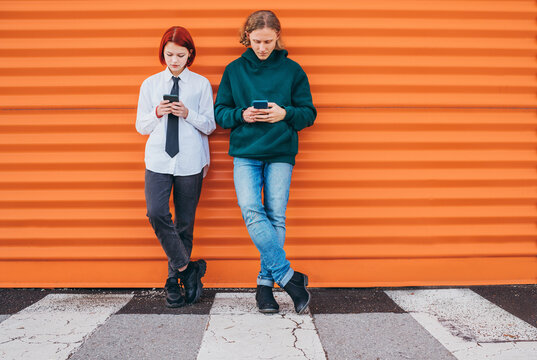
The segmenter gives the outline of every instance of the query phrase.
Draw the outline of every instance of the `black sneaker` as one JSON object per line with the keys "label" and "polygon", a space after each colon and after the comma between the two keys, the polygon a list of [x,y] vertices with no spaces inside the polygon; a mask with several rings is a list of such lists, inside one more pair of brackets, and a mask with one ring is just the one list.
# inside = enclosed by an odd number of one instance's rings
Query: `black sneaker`
{"label": "black sneaker", "polygon": [[185,300],[181,292],[181,289],[178,283],[178,279],[174,277],[167,278],[167,280],[164,288],[166,292],[166,306],[172,308],[181,307],[185,305]]}
{"label": "black sneaker", "polygon": [[196,261],[190,262],[185,270],[179,273],[179,278],[180,278],[185,290],[185,297],[186,303],[190,304],[198,301],[202,294],[203,290],[203,285],[200,279],[205,275],[206,269],[206,262],[201,259]]}

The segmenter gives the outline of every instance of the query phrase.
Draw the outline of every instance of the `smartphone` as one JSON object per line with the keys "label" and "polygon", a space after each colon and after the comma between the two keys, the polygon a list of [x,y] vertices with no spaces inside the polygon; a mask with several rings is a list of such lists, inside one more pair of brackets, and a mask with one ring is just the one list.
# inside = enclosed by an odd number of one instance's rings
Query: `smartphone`
{"label": "smartphone", "polygon": [[268,100],[253,100],[252,102],[252,106],[256,109],[268,109]]}
{"label": "smartphone", "polygon": [[179,102],[179,100],[178,95],[164,94],[163,96],[163,100],[168,100],[170,103],[175,102]]}

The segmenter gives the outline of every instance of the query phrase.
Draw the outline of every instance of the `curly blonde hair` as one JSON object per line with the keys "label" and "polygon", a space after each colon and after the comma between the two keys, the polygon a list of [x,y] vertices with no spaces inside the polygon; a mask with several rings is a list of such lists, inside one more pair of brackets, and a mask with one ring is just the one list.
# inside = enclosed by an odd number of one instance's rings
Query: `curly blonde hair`
{"label": "curly blonde hair", "polygon": [[[251,45],[248,34],[254,31],[259,29],[268,28],[274,30],[279,36],[281,31],[281,26],[279,20],[275,14],[275,13],[269,10],[260,10],[252,13],[248,17],[243,25],[240,30],[240,43],[247,47]],[[275,50],[280,50],[284,49],[284,45],[282,41],[280,35],[276,42]]]}

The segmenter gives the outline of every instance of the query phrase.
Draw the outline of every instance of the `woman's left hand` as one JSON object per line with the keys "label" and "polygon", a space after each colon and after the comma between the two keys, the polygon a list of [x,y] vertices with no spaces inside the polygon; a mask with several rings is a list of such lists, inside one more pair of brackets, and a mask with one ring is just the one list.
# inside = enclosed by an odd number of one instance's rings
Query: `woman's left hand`
{"label": "woman's left hand", "polygon": [[286,110],[281,107],[278,104],[271,102],[268,103],[269,109],[258,109],[258,113],[255,116],[255,121],[260,122],[276,123],[284,119],[286,115]]}
{"label": "woman's left hand", "polygon": [[172,105],[171,109],[172,109],[171,113],[174,115],[175,115],[178,117],[187,118],[188,114],[188,108],[180,101],[178,102],[173,102]]}

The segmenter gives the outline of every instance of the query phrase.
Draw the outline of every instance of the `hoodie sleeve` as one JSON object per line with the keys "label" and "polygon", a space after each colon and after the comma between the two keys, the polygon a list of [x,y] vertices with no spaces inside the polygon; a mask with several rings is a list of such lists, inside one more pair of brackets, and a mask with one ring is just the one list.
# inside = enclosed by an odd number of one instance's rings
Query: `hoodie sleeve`
{"label": "hoodie sleeve", "polygon": [[291,127],[297,131],[301,130],[312,125],[316,119],[317,111],[313,104],[312,99],[309,82],[306,73],[300,68],[297,76],[293,84],[291,97],[292,97],[290,106],[285,106],[286,114],[284,119]]}
{"label": "hoodie sleeve", "polygon": [[243,107],[237,107],[233,98],[232,89],[229,77],[229,67],[226,67],[219,86],[215,104],[215,120],[222,128],[227,129],[234,128],[244,123],[242,116]]}

